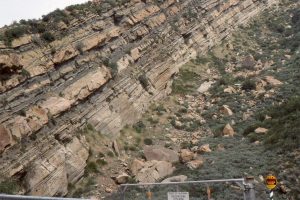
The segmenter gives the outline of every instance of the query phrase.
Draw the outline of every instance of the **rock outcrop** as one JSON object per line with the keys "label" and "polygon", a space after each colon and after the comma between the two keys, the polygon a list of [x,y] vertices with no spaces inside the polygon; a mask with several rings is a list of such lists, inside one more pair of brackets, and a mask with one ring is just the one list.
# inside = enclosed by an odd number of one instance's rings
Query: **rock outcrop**
{"label": "rock outcrop", "polygon": [[[196,57],[197,53],[202,54],[228,36],[237,26],[246,22],[274,1],[240,0],[223,1],[217,0],[195,1],[188,0],[184,1],[167,0],[162,3],[155,1],[144,1],[134,0],[113,9],[102,15],[88,15],[84,21],[76,20],[68,25],[63,23],[59,25],[64,32],[63,37],[48,44],[41,45],[33,41],[33,35],[27,35],[17,41],[13,41],[11,47],[0,44],[0,150],[2,154],[0,160],[0,173],[10,177],[17,177],[24,181],[26,193],[37,195],[66,195],[68,183],[74,183],[82,176],[88,155],[88,146],[84,138],[77,130],[84,127],[87,123],[104,134],[117,135],[119,131],[124,125],[134,123],[148,107],[152,101],[165,97],[170,91],[172,80],[181,65],[191,59]],[[155,172],[161,177],[169,175],[172,170],[168,162],[160,161],[149,166],[147,170],[156,168]],[[140,176],[142,181],[155,181],[149,178]],[[138,79],[142,74],[144,79]]]}
{"label": "rock outcrop", "polygon": [[174,163],[179,161],[179,157],[177,152],[174,151],[163,147],[158,145],[153,145],[155,146],[145,146],[144,149],[144,154],[147,160],[151,161],[152,160],[165,161],[169,162]]}

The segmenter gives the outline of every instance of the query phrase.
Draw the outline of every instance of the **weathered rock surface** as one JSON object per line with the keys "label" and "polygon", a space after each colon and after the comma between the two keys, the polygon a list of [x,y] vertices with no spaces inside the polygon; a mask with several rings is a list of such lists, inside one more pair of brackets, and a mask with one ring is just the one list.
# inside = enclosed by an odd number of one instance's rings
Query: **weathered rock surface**
{"label": "weathered rock surface", "polygon": [[116,182],[119,184],[123,184],[127,182],[129,178],[129,175],[125,173],[123,173],[119,175],[116,177]]}
{"label": "weathered rock surface", "polygon": [[201,153],[208,153],[212,151],[210,148],[210,145],[208,144],[203,144],[205,145],[201,145],[198,149],[198,152]]}
{"label": "weathered rock surface", "polygon": [[167,161],[172,163],[177,162],[179,161],[179,157],[177,152],[174,151],[158,145],[155,145],[151,146],[145,146],[144,149],[144,154],[147,160],[149,161],[154,160],[163,161]]}
{"label": "weathered rock surface", "polygon": [[202,83],[198,89],[197,90],[198,92],[203,93],[207,92],[211,87],[214,82],[212,81],[207,81],[203,83]]}
{"label": "weathered rock surface", "polygon": [[174,172],[175,168],[175,167],[172,166],[172,163],[164,161],[159,161],[151,160],[153,161],[148,161],[144,163],[143,167],[136,173],[135,177],[137,181],[144,183],[153,183],[158,181],[167,176],[172,174]]}
{"label": "weathered rock surface", "polygon": [[187,163],[186,164],[188,168],[193,169],[191,170],[197,169],[203,165],[204,161],[203,159],[195,159],[197,160],[193,160]]}
{"label": "weathered rock surface", "polygon": [[226,124],[223,130],[223,135],[226,136],[234,136],[235,132],[233,128],[232,128],[230,124]]}
{"label": "weathered rock surface", "polygon": [[180,152],[180,158],[181,162],[185,163],[194,159],[195,158],[195,154],[191,151],[187,149],[182,149]]}
{"label": "weathered rock surface", "polygon": [[[60,23],[59,27],[64,32],[64,36],[48,45],[38,45],[32,41],[33,35],[26,35],[18,41],[12,41],[12,47],[0,45],[0,125],[0,152],[3,152],[0,161],[0,173],[10,177],[16,177],[19,173],[27,175],[20,177],[24,183],[26,193],[44,195],[64,195],[67,191],[67,184],[76,182],[82,175],[88,154],[88,148],[82,136],[78,138],[77,130],[84,127],[87,122],[102,133],[115,135],[124,125],[134,123],[153,101],[164,97],[171,92],[172,77],[177,73],[180,66],[192,58],[196,57],[197,53],[204,53],[215,44],[219,43],[225,38],[239,25],[245,23],[263,9],[272,4],[274,0],[262,1],[250,0],[218,1],[212,0],[204,1],[180,1],[168,0],[161,4],[157,4],[151,1],[131,1],[120,7],[116,7],[103,15],[94,15],[82,21],[76,21],[68,25]],[[155,181],[171,173],[173,169],[170,162],[158,161],[150,166],[142,168],[154,176],[145,176],[143,172],[137,175],[143,181]],[[138,78],[142,73],[145,77],[148,87],[144,86]],[[116,24],[116,16],[121,17]],[[114,72],[119,74],[112,78]],[[82,48],[78,49],[79,43]]]}
{"label": "weathered rock surface", "polygon": [[224,114],[230,116],[234,115],[233,114],[232,110],[230,109],[228,105],[224,105],[222,106],[220,111]]}

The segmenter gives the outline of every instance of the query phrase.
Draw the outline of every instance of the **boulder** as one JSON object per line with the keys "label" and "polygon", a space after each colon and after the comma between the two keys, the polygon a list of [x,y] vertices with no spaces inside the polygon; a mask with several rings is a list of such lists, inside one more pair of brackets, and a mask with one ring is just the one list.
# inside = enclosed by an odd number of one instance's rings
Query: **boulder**
{"label": "boulder", "polygon": [[258,134],[266,134],[268,131],[268,129],[260,127],[256,128],[254,132]]}
{"label": "boulder", "polygon": [[231,126],[230,124],[226,124],[226,125],[223,130],[223,135],[226,136],[233,136],[235,134],[234,130]]}
{"label": "boulder", "polygon": [[172,174],[173,173],[175,169],[172,165],[172,163],[165,161],[159,161],[154,160],[150,161],[147,161],[143,167],[143,168],[138,171],[135,178],[138,182],[147,183],[153,183],[158,181],[167,176]]}
{"label": "boulder", "polygon": [[210,145],[208,144],[203,144],[205,145],[201,145],[198,150],[199,153],[207,153],[213,151],[210,149]]}
{"label": "boulder", "polygon": [[138,171],[143,168],[143,167],[145,164],[146,163],[142,161],[137,159],[134,159],[131,165],[130,170],[131,171],[133,175],[137,175]]}
{"label": "boulder", "polygon": [[266,82],[273,86],[278,86],[284,84],[282,82],[276,79],[272,76],[265,76],[265,78]]}
{"label": "boulder", "polygon": [[208,91],[211,87],[214,82],[212,81],[205,81],[205,82],[201,84],[199,88],[196,90],[200,93],[204,93]]}
{"label": "boulder", "polygon": [[175,182],[182,182],[186,181],[188,177],[184,175],[178,175],[180,176],[175,176],[167,178],[162,181],[162,183]]}
{"label": "boulder", "polygon": [[151,146],[145,146],[144,149],[144,154],[147,160],[149,161],[153,160],[162,161],[167,161],[172,163],[180,161],[179,160],[178,153],[174,151],[158,145],[153,145]]}
{"label": "boulder", "polygon": [[188,168],[193,169],[191,170],[196,169],[197,169],[201,166],[203,165],[204,161],[203,159],[195,159],[197,160],[193,160],[189,162],[186,164]]}
{"label": "boulder", "polygon": [[219,110],[224,114],[230,116],[234,115],[233,114],[232,110],[230,109],[228,105],[223,105],[221,109]]}
{"label": "boulder", "polygon": [[223,144],[218,144],[217,147],[217,151],[225,151],[225,148]]}
{"label": "boulder", "polygon": [[182,149],[180,152],[180,158],[181,162],[185,163],[194,159],[195,155],[193,152],[188,149]]}
{"label": "boulder", "polygon": [[123,184],[127,183],[128,180],[130,176],[128,174],[124,173],[121,174],[116,177],[116,180],[117,184]]}

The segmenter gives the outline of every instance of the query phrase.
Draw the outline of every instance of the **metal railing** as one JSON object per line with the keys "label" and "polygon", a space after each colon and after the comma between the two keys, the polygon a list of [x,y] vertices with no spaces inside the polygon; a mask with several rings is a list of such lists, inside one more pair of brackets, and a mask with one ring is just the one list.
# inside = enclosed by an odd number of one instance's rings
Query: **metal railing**
{"label": "metal railing", "polygon": [[[179,185],[198,184],[202,184],[223,183],[228,183],[233,182],[240,186],[243,191],[244,200],[255,200],[255,192],[253,183],[254,179],[252,177],[248,178],[229,179],[209,180],[190,181],[180,182],[172,182],[152,183],[147,183],[127,184],[122,184],[119,191],[120,195],[120,200],[126,200],[125,195],[128,188],[133,187],[138,187],[151,188],[151,186],[169,186],[173,185],[177,186],[176,192],[177,191],[179,191],[178,187]],[[153,198],[149,198],[147,199],[151,199]]]}
{"label": "metal railing", "polygon": [[33,196],[28,196],[16,195],[12,195],[0,194],[0,200],[88,200],[88,199],[72,198],[55,197],[49,197]]}

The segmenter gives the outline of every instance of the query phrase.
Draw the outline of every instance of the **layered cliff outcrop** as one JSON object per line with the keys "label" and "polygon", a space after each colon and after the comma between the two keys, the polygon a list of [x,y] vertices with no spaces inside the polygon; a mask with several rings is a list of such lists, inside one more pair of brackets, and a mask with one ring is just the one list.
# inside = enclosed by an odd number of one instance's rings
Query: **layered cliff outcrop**
{"label": "layered cliff outcrop", "polygon": [[263,9],[272,4],[273,0],[230,0],[226,1],[216,0],[197,1],[189,0],[183,1],[167,0],[162,3],[155,1],[145,1],[133,0],[121,6],[111,9],[103,15],[88,15],[85,21],[75,21],[62,30],[66,33],[63,37],[46,45],[37,42],[36,35],[27,35],[25,40],[21,38],[12,42],[11,47],[0,45],[0,70],[1,74],[0,95],[0,140],[1,162],[0,173],[9,177],[16,177],[22,180],[26,193],[37,195],[66,195],[68,183],[74,183],[82,176],[88,156],[88,146],[84,137],[77,131],[88,124],[105,134],[111,134],[113,138],[124,125],[134,123],[148,107],[150,103],[167,95],[170,91],[170,85],[180,66],[198,54],[203,54],[211,47],[220,42],[230,34],[235,27],[246,22]]}

